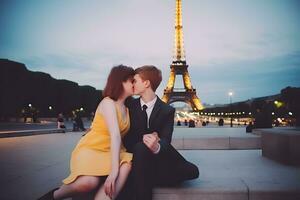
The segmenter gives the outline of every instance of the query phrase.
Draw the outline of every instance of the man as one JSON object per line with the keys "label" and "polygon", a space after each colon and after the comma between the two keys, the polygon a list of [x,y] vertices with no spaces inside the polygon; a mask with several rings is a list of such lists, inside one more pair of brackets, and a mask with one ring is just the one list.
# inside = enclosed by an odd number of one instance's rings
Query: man
{"label": "man", "polygon": [[193,164],[187,161],[175,150],[171,144],[172,135],[174,123],[174,117],[175,109],[162,101],[155,93],[162,79],[161,71],[154,66],[143,66],[135,70],[136,74],[134,77],[134,93],[141,96],[137,99],[134,99],[128,103],[130,114],[130,128],[129,132],[124,139],[124,144],[128,151],[133,153],[133,161],[132,170],[123,192],[119,195],[118,199],[127,200],[152,200],[152,187],[159,185],[172,185],[181,182],[185,180],[197,178],[199,174],[198,168]]}

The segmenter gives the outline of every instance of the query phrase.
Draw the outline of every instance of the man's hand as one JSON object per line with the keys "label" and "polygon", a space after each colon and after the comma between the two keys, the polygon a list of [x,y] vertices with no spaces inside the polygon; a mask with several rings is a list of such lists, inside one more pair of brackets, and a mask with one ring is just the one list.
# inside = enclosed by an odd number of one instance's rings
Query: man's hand
{"label": "man's hand", "polygon": [[159,146],[159,143],[158,143],[160,139],[158,136],[157,132],[152,132],[154,133],[148,134],[143,135],[143,141],[146,146],[154,153],[158,150]]}

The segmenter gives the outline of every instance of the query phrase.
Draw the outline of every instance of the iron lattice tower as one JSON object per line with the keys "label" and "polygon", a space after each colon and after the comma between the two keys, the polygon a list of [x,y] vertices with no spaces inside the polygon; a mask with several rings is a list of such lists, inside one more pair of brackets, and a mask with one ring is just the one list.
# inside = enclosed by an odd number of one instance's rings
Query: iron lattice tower
{"label": "iron lattice tower", "polygon": [[[186,63],[183,36],[182,15],[182,11],[181,0],[176,0],[175,26],[175,37],[174,52],[172,64],[170,66],[171,71],[170,74],[167,86],[164,90],[164,94],[162,98],[163,101],[169,104],[179,101],[184,102],[190,105],[194,111],[198,111],[204,109],[204,108],[200,100],[196,94],[196,89],[192,88],[191,81],[188,71],[188,66]],[[175,80],[177,75],[182,77],[184,88],[174,88]]]}

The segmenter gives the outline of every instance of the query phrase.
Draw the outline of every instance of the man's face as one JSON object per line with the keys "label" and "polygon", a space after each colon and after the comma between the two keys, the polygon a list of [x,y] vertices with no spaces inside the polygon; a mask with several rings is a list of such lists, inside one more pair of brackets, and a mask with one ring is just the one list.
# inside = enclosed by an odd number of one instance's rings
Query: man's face
{"label": "man's face", "polygon": [[150,82],[148,81],[143,81],[143,79],[141,78],[139,74],[136,74],[134,77],[133,85],[134,89],[134,95],[140,95],[146,90],[147,86],[147,82]]}

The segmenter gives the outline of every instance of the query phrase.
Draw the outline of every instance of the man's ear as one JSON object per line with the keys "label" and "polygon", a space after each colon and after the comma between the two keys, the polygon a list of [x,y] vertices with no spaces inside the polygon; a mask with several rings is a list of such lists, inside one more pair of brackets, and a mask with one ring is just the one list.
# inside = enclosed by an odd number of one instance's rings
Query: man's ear
{"label": "man's ear", "polygon": [[145,83],[145,87],[147,88],[151,87],[150,81],[148,80],[146,80]]}

